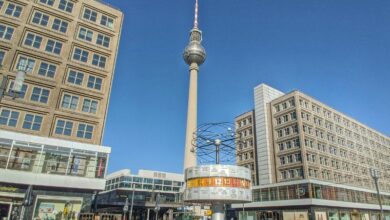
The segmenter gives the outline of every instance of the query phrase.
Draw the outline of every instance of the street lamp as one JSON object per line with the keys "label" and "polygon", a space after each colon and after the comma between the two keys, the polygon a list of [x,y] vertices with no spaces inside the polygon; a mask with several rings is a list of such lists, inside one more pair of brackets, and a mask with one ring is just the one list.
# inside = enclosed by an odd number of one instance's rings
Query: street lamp
{"label": "street lamp", "polygon": [[25,79],[26,71],[19,70],[16,75],[16,77],[14,83],[13,88],[9,88],[13,91],[12,92],[8,92],[6,91],[7,83],[9,77],[5,75],[2,75],[2,78],[0,88],[0,102],[4,96],[9,96],[13,97],[13,99],[17,98],[20,93],[21,93],[23,85]]}
{"label": "street lamp", "polygon": [[381,219],[384,219],[383,207],[382,206],[380,194],[378,184],[378,180],[380,177],[380,171],[376,169],[370,169],[371,177],[373,178],[375,185],[377,193],[378,201],[380,207],[381,213]]}
{"label": "street lamp", "polygon": [[129,216],[129,220],[133,219],[132,218],[133,207],[134,199],[135,188],[135,184],[133,182],[132,186],[133,190],[132,193],[131,206]]}
{"label": "street lamp", "polygon": [[26,207],[31,206],[33,203],[33,186],[31,185],[29,185],[25,193],[24,199],[23,200],[20,215],[20,220],[24,220],[25,219],[25,215]]}
{"label": "street lamp", "polygon": [[125,203],[123,209],[123,220],[126,220],[126,214],[129,208],[129,204],[128,197],[126,197]]}
{"label": "street lamp", "polygon": [[155,210],[155,214],[156,212],[155,216],[155,220],[158,220],[158,213],[160,209],[159,202],[160,197],[160,193],[157,193],[156,197]]}

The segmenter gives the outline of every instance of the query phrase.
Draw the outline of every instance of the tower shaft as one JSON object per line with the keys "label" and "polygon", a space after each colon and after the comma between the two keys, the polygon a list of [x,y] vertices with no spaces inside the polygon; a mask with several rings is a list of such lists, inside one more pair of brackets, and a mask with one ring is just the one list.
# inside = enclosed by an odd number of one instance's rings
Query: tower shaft
{"label": "tower shaft", "polygon": [[185,146],[184,165],[184,169],[191,167],[196,166],[197,162],[196,157],[196,152],[192,152],[191,149],[193,149],[192,143],[194,132],[196,132],[197,126],[197,94],[198,74],[199,68],[197,63],[190,63],[189,72],[190,76],[189,87],[188,105],[187,120],[186,135]]}

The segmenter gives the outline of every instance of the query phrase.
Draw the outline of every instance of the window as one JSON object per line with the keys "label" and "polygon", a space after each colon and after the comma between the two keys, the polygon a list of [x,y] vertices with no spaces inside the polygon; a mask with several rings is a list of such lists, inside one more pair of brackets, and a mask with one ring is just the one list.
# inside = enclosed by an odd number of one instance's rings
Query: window
{"label": "window", "polygon": [[102,15],[101,19],[100,24],[110,28],[113,28],[113,20],[114,22],[113,18],[103,15]]}
{"label": "window", "polygon": [[106,36],[102,34],[98,34],[96,42],[96,44],[101,45],[108,48],[110,43],[110,37]]}
{"label": "window", "polygon": [[95,100],[88,99],[84,99],[82,110],[84,112],[92,113],[96,113],[97,112],[97,108],[98,102]]}
{"label": "window", "polygon": [[0,66],[2,66],[5,55],[5,52],[0,50]]}
{"label": "window", "polygon": [[0,118],[0,125],[4,125],[12,127],[16,127],[17,122],[19,117],[19,112],[6,109],[4,109],[1,111]]}
{"label": "window", "polygon": [[93,127],[92,125],[91,125],[80,123],[78,127],[77,136],[77,137],[87,139],[92,139]]}
{"label": "window", "polygon": [[18,18],[20,17],[22,11],[22,7],[18,5],[12,4],[14,3],[9,3],[7,8],[5,12],[5,14]]}
{"label": "window", "polygon": [[73,109],[71,110],[76,110],[77,108],[79,98],[78,96],[68,95],[70,94],[65,94],[63,97],[62,104],[62,108]]}
{"label": "window", "polygon": [[20,57],[17,65],[17,70],[21,70],[23,71],[30,72],[30,74],[33,70],[35,65],[35,60],[28,58],[24,57]]}
{"label": "window", "polygon": [[26,114],[24,119],[23,128],[26,129],[37,131],[39,131],[41,127],[42,121],[43,120],[42,116],[30,114]]}
{"label": "window", "polygon": [[34,16],[32,20],[33,23],[38,24],[42,26],[47,26],[49,18],[49,16],[40,12],[35,12]]}
{"label": "window", "polygon": [[52,6],[54,5],[54,0],[40,0],[40,2],[47,5]]}
{"label": "window", "polygon": [[60,42],[49,39],[47,43],[45,51],[48,52],[53,53],[59,55],[61,52],[62,47],[62,43]]}
{"label": "window", "polygon": [[93,32],[84,28],[80,28],[78,37],[81,39],[91,42],[93,37]]}
{"label": "window", "polygon": [[0,38],[2,39],[9,40],[11,39],[14,32],[14,28],[5,26],[4,25],[0,25]]}
{"label": "window", "polygon": [[55,130],[55,134],[70,136],[71,136],[73,126],[73,122],[69,121],[67,121],[59,119],[60,120],[57,120],[56,128]]}
{"label": "window", "polygon": [[90,88],[98,90],[101,90],[102,84],[102,79],[98,77],[92,76],[90,75],[88,79],[88,82],[87,87]]}
{"label": "window", "polygon": [[74,50],[73,59],[76,60],[83,62],[87,62],[88,60],[89,52],[78,48],[77,48]]}
{"label": "window", "polygon": [[60,3],[58,8],[67,12],[71,13],[73,9],[73,3],[71,1],[67,0],[60,0]]}
{"label": "window", "polygon": [[40,67],[38,73],[39,75],[47,77],[54,78],[54,77],[56,70],[56,66],[51,64],[45,63],[47,62],[42,62],[40,65]]}
{"label": "window", "polygon": [[86,8],[84,11],[83,18],[89,20],[93,22],[96,22],[97,14],[97,12]]}
{"label": "window", "polygon": [[[18,95],[18,96],[20,99],[24,99],[27,89],[28,88],[27,84],[23,84],[22,87],[22,88],[19,94]],[[16,97],[16,93],[15,95],[13,91],[14,81],[11,81],[10,84],[8,92],[12,97]]]}
{"label": "window", "polygon": [[0,9],[3,7],[4,3],[4,1],[2,0],[0,0]]}
{"label": "window", "polygon": [[25,45],[34,47],[35,48],[39,49],[41,45],[42,39],[42,37],[41,36],[30,33],[28,33],[24,42]]}
{"label": "window", "polygon": [[31,97],[31,101],[39,102],[43,103],[47,103],[48,102],[48,98],[50,93],[50,90],[38,87],[34,87],[32,93]]}
{"label": "window", "polygon": [[106,63],[106,59],[108,59],[104,56],[98,55],[99,54],[94,54],[93,58],[92,65],[97,66],[101,68],[105,68]]}
{"label": "window", "polygon": [[82,83],[84,75],[82,72],[77,72],[73,70],[70,70],[68,74],[68,79],[66,80],[70,83],[78,85],[82,85]]}
{"label": "window", "polygon": [[57,18],[55,18],[53,22],[52,29],[55,30],[59,31],[63,33],[66,33],[68,26],[68,22],[61,20]]}

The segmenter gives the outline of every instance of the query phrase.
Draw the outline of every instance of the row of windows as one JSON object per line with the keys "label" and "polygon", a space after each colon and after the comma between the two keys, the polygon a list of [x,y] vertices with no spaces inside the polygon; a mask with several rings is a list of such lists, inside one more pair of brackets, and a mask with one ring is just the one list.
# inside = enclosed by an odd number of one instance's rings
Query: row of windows
{"label": "row of windows", "polygon": [[[74,5],[74,3],[72,1],[68,0],[40,0],[38,1],[49,6],[53,6],[52,7],[56,6],[57,7],[56,8],[69,13],[72,13]],[[56,5],[55,4],[56,2]]]}
{"label": "row of windows", "polygon": [[[345,127],[353,129],[354,131],[359,133],[362,135],[367,135],[367,133],[370,138],[374,138],[378,141],[382,141],[382,143],[388,145],[386,146],[390,147],[390,140],[378,134],[377,133],[367,129],[365,127],[361,126],[354,122],[352,122],[348,119],[343,117],[339,114],[333,113],[329,110],[322,108],[324,110],[321,112],[321,107],[318,106],[320,105],[312,104],[311,107],[312,112],[317,113],[315,114],[320,115],[322,114],[327,119],[332,120],[337,123],[345,126]],[[309,105],[310,102],[304,99],[300,99],[300,105],[302,108],[309,109],[310,103]],[[329,125],[325,124],[326,128],[332,129],[332,124]],[[306,119],[309,120],[309,113]],[[306,118],[303,115],[302,118]]]}
{"label": "row of windows", "polygon": [[295,99],[293,98],[290,99],[285,101],[281,103],[277,104],[274,105],[274,108],[276,112],[282,111],[289,108],[295,107]]}
{"label": "row of windows", "polygon": [[107,57],[96,53],[93,53],[93,56],[92,61],[91,61],[89,56],[90,54],[90,52],[84,49],[79,48],[75,48],[73,54],[72,58],[77,61],[85,63],[87,63],[92,62],[90,63],[94,66],[101,68],[105,68],[106,67]]}
{"label": "row of windows", "polygon": [[[55,129],[55,134],[59,135],[72,136],[73,129],[75,122],[67,120],[59,119],[58,118]],[[93,126],[88,124],[82,123],[78,123],[76,135],[76,137],[86,139],[92,139],[93,131]]]}
{"label": "row of windows", "polygon": [[[22,113],[18,111],[9,109],[2,108],[0,115],[0,125],[12,127],[18,127],[18,120],[22,117]],[[22,125],[22,128],[27,130],[40,131],[43,121],[43,116],[36,114],[29,113],[25,113]],[[56,123],[55,134],[62,135],[70,136],[72,133],[73,126],[75,122],[59,119],[58,119]],[[88,139],[92,139],[93,131],[94,127],[91,125],[79,122],[78,121],[77,132],[76,136],[79,138]]]}
{"label": "row of windows", "polygon": [[294,163],[301,163],[302,161],[302,157],[301,153],[296,153],[294,154],[287,155],[281,156],[279,158],[280,164],[282,165]]}
{"label": "row of windows", "polygon": [[104,47],[109,48],[111,39],[109,36],[99,33],[98,32],[95,39],[95,33],[91,30],[83,27],[80,27],[78,34],[78,38],[85,41],[92,42],[94,41],[96,44]]}
{"label": "row of windows", "polygon": [[252,124],[252,117],[250,116],[248,117],[247,117],[239,121],[236,122],[238,123],[236,123],[238,128],[251,124]]}
{"label": "row of windows", "polygon": [[[87,20],[94,23],[98,20],[99,16],[100,20],[99,24],[108,28],[113,29],[114,25],[114,18],[111,17],[103,14],[101,14],[93,10],[88,8],[84,8],[83,16],[82,17]],[[56,7],[61,10],[70,13],[72,13],[74,7],[74,3],[72,1],[68,0],[40,0],[38,1],[42,3],[52,7]]]}
{"label": "row of windows", "polygon": [[99,24],[103,26],[107,27],[111,29],[114,27],[114,20],[112,17],[102,14],[99,13],[94,10],[87,8],[85,8],[83,14],[83,19],[85,19],[91,22],[96,23],[96,22],[99,16],[100,17],[100,21]]}
{"label": "row of windows", "polygon": [[282,180],[290,179],[303,178],[303,169],[301,168],[294,168],[296,169],[292,169],[284,170],[280,172],[280,176]]}
{"label": "row of windows", "polygon": [[[40,35],[32,33],[27,33],[24,41],[24,45],[27,46],[32,47],[36,49],[40,49],[42,47],[43,41],[44,38]],[[55,40],[49,38],[49,39],[46,40],[46,45],[44,50],[49,53],[56,54],[54,55],[59,55],[61,54],[62,46],[63,46],[62,42]]]}
{"label": "row of windows", "polygon": [[[50,89],[38,86],[30,86],[33,88],[29,92],[30,85],[23,84],[22,89],[19,95],[19,99],[25,99],[26,94],[31,94],[29,100],[35,102],[44,103],[42,104],[47,104],[49,99],[50,93]],[[81,100],[80,96],[67,94],[64,94],[61,103],[61,107],[65,109],[78,110],[79,100]],[[93,99],[83,97],[83,99],[81,111],[88,113],[96,114],[98,110],[98,101]],[[12,96],[13,94],[12,89],[14,84],[12,80],[9,86],[9,91]]]}
{"label": "row of windows", "polygon": [[277,117],[276,120],[277,125],[279,125],[287,122],[292,121],[297,119],[297,116],[295,111],[292,112],[288,113],[290,114],[286,114],[282,116]]}
{"label": "row of windows", "polygon": [[238,157],[238,161],[248,160],[249,159],[253,159],[254,157],[254,156],[253,152],[246,152],[248,153],[239,154]]}
{"label": "row of windows", "polygon": [[[68,22],[58,18],[52,17],[44,13],[37,11],[36,11],[33,16],[32,23],[37,24],[41,26],[47,27],[47,26],[51,25],[51,29],[57,31],[64,33],[66,33],[68,28],[69,24]],[[94,31],[91,30],[83,27],[80,27],[78,35],[77,35],[79,39],[81,39],[90,42],[94,41],[96,44],[104,47],[109,48],[111,39],[110,37],[106,35],[101,33],[97,33],[95,39],[94,36]],[[13,28],[10,28],[9,31],[10,32],[7,36],[8,40],[12,37]],[[35,45],[36,48],[38,48],[38,42],[39,44],[38,40]],[[41,37],[37,39],[41,41]]]}
{"label": "row of windows", "polygon": [[50,23],[51,25],[51,29],[57,31],[64,33],[66,33],[68,28],[69,24],[68,22],[61,19],[55,17],[53,18],[46,14],[38,11],[36,11],[33,16],[32,23],[37,24],[41,26],[47,27]]}
{"label": "row of windows", "polygon": [[[98,90],[102,90],[102,78],[93,75],[89,75],[81,71],[77,71],[72,69],[69,69],[66,82],[74,85],[81,86],[85,86],[92,89]],[[37,74],[41,76],[50,78],[54,78],[57,70],[57,66],[53,64],[44,61],[40,61],[39,68]],[[35,65],[37,61],[35,59],[29,58],[24,56],[20,56],[16,68],[18,70],[24,70],[28,73],[34,72]],[[2,62],[4,56],[4,52],[0,50],[0,59]],[[88,78],[84,84],[85,78]]]}
{"label": "row of windows", "polygon": [[278,143],[279,149],[279,151],[290,150],[288,149],[296,148],[300,148],[300,143],[299,138],[295,138],[297,139],[293,139]]}
{"label": "row of windows", "polygon": [[253,147],[253,139],[249,139],[238,143],[239,147],[239,151],[240,150],[244,149],[248,147]]}
{"label": "row of windows", "polygon": [[[66,109],[75,110],[79,110],[78,107],[80,101],[79,100],[81,99],[80,96],[68,94],[64,94],[62,99],[61,106],[62,108]],[[98,107],[98,101],[91,99],[87,98],[83,98],[83,102],[81,110],[83,112],[91,113],[96,114]]]}
{"label": "row of windows", "polygon": [[293,134],[298,134],[299,131],[298,126],[299,125],[295,124],[291,126],[290,126],[277,130],[277,137],[280,138],[289,136]]}

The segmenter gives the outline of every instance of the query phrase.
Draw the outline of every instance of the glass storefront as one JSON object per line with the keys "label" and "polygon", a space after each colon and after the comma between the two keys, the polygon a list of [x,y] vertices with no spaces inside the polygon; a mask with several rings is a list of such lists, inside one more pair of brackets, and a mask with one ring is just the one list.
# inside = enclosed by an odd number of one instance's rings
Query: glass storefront
{"label": "glass storefront", "polygon": [[[317,184],[305,183],[307,184],[301,184],[282,186],[266,188],[257,189],[253,189],[253,201],[255,202],[272,201],[283,200],[302,199],[309,198],[329,200],[349,202],[357,203],[374,204],[378,204],[378,200],[376,194],[374,193],[360,191],[336,187]],[[390,205],[390,196],[381,196],[383,206],[384,205]]]}
{"label": "glass storefront", "polygon": [[65,147],[36,144],[32,143],[8,140],[9,139],[0,139],[0,168],[38,173],[54,174],[59,175],[66,175],[93,178],[104,178],[107,165],[108,154],[105,153]]}
{"label": "glass storefront", "polygon": [[34,220],[76,220],[81,210],[82,200],[59,199],[51,198],[38,198],[35,205],[34,214]]}

